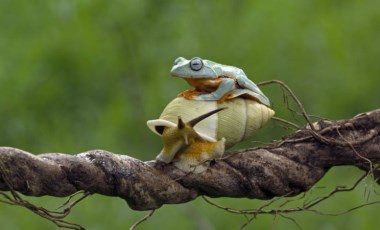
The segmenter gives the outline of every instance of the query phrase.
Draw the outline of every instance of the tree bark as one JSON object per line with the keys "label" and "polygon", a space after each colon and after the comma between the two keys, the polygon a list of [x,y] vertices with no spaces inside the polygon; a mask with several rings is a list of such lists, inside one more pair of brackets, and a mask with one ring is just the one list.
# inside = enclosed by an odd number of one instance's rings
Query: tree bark
{"label": "tree bark", "polygon": [[165,204],[171,204],[188,202],[201,195],[206,195],[212,197],[242,197],[260,199],[268,199],[278,196],[293,196],[310,189],[316,182],[322,178],[331,167],[341,165],[352,165],[368,171],[372,165],[380,163],[380,109],[357,115],[351,119],[338,121],[321,121],[314,124],[320,135],[329,140],[336,140],[343,144],[339,144],[334,141],[327,143],[315,137],[310,129],[302,129],[278,142],[259,148],[243,150],[227,154],[224,158],[213,161],[207,171],[200,174],[184,173],[171,164],[166,164],[154,161],[143,162],[125,155],[119,155],[103,150],[94,150],[74,155],[54,153],[35,155],[15,148],[5,147],[0,147],[0,190],[5,191],[13,190],[29,196],[40,196],[47,195],[61,197],[70,195],[80,190],[111,196],[117,196],[126,200],[130,207],[136,210],[149,210],[156,209]]}

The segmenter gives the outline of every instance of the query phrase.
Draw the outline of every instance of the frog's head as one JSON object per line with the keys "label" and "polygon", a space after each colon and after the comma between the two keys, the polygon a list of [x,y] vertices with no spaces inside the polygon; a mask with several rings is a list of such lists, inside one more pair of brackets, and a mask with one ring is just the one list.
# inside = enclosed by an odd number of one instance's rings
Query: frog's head
{"label": "frog's head", "polygon": [[213,62],[208,60],[203,60],[199,57],[195,57],[190,60],[188,60],[182,57],[178,57],[174,62],[174,64],[171,70],[171,74],[174,76],[186,78],[217,78],[218,76],[213,67],[216,63]]}

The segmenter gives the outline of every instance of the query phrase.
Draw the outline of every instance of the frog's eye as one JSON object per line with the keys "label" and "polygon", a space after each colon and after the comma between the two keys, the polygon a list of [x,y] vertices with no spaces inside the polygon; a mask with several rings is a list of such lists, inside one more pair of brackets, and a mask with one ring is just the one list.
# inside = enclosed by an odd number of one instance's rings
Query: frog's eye
{"label": "frog's eye", "polygon": [[203,62],[201,58],[195,57],[191,59],[190,64],[189,64],[191,69],[195,71],[199,71],[203,66]]}

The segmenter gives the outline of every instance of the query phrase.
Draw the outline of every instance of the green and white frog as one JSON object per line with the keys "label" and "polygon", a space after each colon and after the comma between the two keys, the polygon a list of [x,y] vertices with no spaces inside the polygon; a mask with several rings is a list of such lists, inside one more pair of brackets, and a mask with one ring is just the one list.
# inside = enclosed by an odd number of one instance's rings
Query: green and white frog
{"label": "green and white frog", "polygon": [[172,76],[180,77],[186,80],[190,85],[194,87],[194,91],[186,91],[181,94],[184,98],[195,100],[209,100],[222,101],[240,96],[247,97],[258,101],[266,106],[270,106],[270,101],[263,93],[254,82],[253,82],[245,75],[244,71],[236,67],[219,64],[215,62],[195,57],[190,60],[188,60],[182,57],[178,57],[175,61],[171,71]]}

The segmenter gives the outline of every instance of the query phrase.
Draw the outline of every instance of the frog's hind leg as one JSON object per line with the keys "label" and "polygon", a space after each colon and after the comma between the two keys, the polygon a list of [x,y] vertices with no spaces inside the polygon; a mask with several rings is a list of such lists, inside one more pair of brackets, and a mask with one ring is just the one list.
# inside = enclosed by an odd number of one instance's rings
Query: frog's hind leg
{"label": "frog's hind leg", "polygon": [[[244,75],[238,75],[236,79],[239,86],[243,88],[243,89],[240,90],[248,90],[248,93],[247,91],[243,91],[240,95],[245,94],[245,93],[252,96],[257,99],[262,103],[268,106],[270,106],[270,101],[258,87],[258,86]],[[241,89],[236,89],[239,90]]]}
{"label": "frog's hind leg", "polygon": [[240,96],[250,98],[255,100],[268,106],[270,106],[270,102],[269,101],[265,96],[263,98],[263,95],[252,91],[248,89],[236,89],[232,91],[230,98],[234,98]]}
{"label": "frog's hind leg", "polygon": [[203,94],[193,97],[193,100],[218,100],[235,88],[235,82],[233,79],[225,78],[221,82],[217,89],[213,92],[205,94]]}

